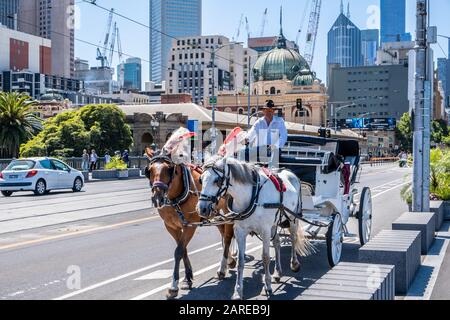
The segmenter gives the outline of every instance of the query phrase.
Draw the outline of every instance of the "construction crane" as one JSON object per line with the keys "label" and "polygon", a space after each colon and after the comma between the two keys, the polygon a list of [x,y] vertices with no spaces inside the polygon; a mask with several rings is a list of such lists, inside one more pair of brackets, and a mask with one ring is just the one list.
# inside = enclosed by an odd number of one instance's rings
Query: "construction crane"
{"label": "construction crane", "polygon": [[249,24],[248,19],[249,18],[245,17],[246,24],[246,28],[248,40],[251,36],[250,28]]}
{"label": "construction crane", "polygon": [[304,52],[304,56],[311,69],[314,57],[314,56],[317,37],[320,19],[322,0],[312,0],[312,4],[307,33],[305,50]]}
{"label": "construction crane", "polygon": [[117,27],[117,43],[118,49],[117,49],[119,57],[119,64],[118,69],[119,67],[118,73],[119,77],[118,79],[120,88],[121,90],[124,86],[124,70],[123,57],[122,46],[121,42],[119,29]]}
{"label": "construction crane", "polygon": [[442,52],[443,50],[444,56],[445,54],[447,58],[450,58],[450,37],[448,36],[442,35],[438,35],[439,37],[444,38],[448,40],[448,49],[449,51],[447,55],[446,55],[444,50],[441,47]]}
{"label": "construction crane", "polygon": [[105,40],[104,39],[102,50],[99,49],[101,48],[97,48],[97,60],[101,61],[101,64],[102,68],[109,67],[108,59],[106,55],[109,43],[109,40],[112,23],[114,13],[114,9],[112,8],[109,15],[107,25]]}
{"label": "construction crane", "polygon": [[304,12],[301,20],[300,27],[297,34],[296,41],[297,46],[300,47],[299,41],[302,33],[306,18],[309,7],[310,9],[310,4],[311,0],[307,0]]}
{"label": "construction crane", "polygon": [[268,8],[266,8],[264,12],[263,17],[261,28],[260,37],[263,37],[264,35],[265,27],[267,23]]}
{"label": "construction crane", "polygon": [[117,32],[118,28],[117,26],[117,22],[115,22],[114,25],[112,37],[110,46],[110,50],[108,62],[111,67],[113,64],[113,58],[115,47]]}
{"label": "construction crane", "polygon": [[238,41],[238,40],[240,36],[241,28],[244,22],[244,14],[241,14],[241,15],[238,28],[236,34],[233,38],[233,41]]}

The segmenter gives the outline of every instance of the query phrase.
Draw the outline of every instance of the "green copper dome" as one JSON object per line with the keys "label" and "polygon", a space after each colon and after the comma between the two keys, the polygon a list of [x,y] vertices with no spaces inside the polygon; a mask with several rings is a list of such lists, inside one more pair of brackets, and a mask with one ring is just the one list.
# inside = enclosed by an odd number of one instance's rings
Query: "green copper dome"
{"label": "green copper dome", "polygon": [[309,86],[313,85],[315,78],[315,74],[308,69],[304,69],[298,73],[293,80],[293,85],[296,86]]}

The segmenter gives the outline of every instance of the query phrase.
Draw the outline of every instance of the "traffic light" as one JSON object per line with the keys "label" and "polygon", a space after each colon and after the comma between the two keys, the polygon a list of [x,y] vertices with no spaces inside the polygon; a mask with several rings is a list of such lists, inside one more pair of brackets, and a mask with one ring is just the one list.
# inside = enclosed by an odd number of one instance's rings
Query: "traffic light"
{"label": "traffic light", "polygon": [[300,98],[296,100],[296,106],[298,110],[302,111],[303,109],[303,103],[301,98]]}
{"label": "traffic light", "polygon": [[329,129],[319,129],[318,132],[318,136],[324,138],[330,139],[332,137],[331,134],[331,130]]}

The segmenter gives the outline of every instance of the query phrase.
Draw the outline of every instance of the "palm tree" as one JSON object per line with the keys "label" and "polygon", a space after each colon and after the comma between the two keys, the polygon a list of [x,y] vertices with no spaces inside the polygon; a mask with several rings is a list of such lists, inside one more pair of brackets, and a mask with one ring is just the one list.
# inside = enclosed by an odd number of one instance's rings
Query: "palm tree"
{"label": "palm tree", "polygon": [[40,131],[42,130],[42,122],[32,111],[32,106],[37,103],[24,93],[10,93],[0,92],[0,152],[3,157],[17,157],[20,145],[25,143]]}

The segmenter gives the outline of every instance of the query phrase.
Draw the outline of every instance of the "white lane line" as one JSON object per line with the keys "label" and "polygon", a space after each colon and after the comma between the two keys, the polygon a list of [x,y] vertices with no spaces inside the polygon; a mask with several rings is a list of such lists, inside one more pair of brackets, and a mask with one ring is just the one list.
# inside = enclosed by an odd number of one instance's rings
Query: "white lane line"
{"label": "white lane line", "polygon": [[[170,281],[169,283],[142,294],[133,298],[129,299],[132,300],[142,300],[146,298],[164,290],[169,289],[172,284]],[[211,265],[194,273],[194,276],[197,276],[219,267],[221,263],[217,263],[212,265]],[[262,248],[262,245],[260,245],[256,247],[245,252],[248,254],[258,250]]]}
{"label": "white lane line", "polygon": [[403,183],[394,187],[384,191],[376,194],[377,195],[372,196],[372,199],[378,198],[380,196],[384,194],[399,188],[411,182],[406,182],[404,183]]}
{"label": "white lane line", "polygon": [[[104,281],[90,286],[56,298],[52,300],[64,300],[81,294],[115,282],[135,275],[156,268],[160,266],[174,261],[174,259],[172,258],[143,268],[121,275]],[[197,250],[188,254],[191,255],[196,254],[216,247],[217,246],[222,245],[222,241],[214,244]]]}

